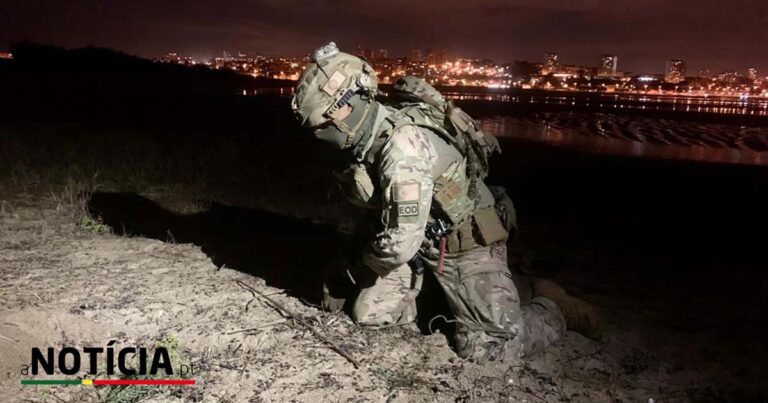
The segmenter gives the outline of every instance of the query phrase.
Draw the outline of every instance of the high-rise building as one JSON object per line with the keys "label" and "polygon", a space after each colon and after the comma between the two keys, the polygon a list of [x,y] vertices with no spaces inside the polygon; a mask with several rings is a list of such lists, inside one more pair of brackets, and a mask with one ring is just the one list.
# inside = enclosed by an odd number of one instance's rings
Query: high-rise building
{"label": "high-rise building", "polygon": [[423,61],[423,55],[422,50],[418,48],[415,48],[410,50],[409,61],[412,62],[419,62]]}
{"label": "high-rise building", "polygon": [[708,79],[712,77],[711,72],[709,69],[703,68],[705,69],[701,69],[698,74],[698,77],[704,79]]}
{"label": "high-rise building", "polygon": [[757,75],[758,73],[756,68],[749,68],[747,71],[747,78],[754,81],[755,80],[757,79]]}
{"label": "high-rise building", "polygon": [[602,77],[614,77],[617,75],[617,71],[618,57],[614,55],[603,55],[597,70],[597,76]]}
{"label": "high-rise building", "polygon": [[379,61],[386,60],[388,57],[388,50],[386,49],[378,49],[375,53],[374,61],[375,60]]}
{"label": "high-rise building", "polygon": [[732,71],[726,71],[717,75],[717,80],[723,83],[733,84],[734,83],[738,80],[740,76],[738,72]]}
{"label": "high-rise building", "polygon": [[666,70],[665,81],[671,83],[679,83],[685,80],[686,65],[684,61],[680,59],[671,59],[667,61]]}
{"label": "high-rise building", "polygon": [[375,51],[364,48],[362,46],[358,46],[355,55],[372,62],[376,55]]}
{"label": "high-rise building", "polygon": [[546,54],[545,64],[544,66],[548,73],[549,72],[554,72],[557,68],[559,65],[558,59],[558,55],[559,54],[550,52]]}
{"label": "high-rise building", "polygon": [[440,65],[446,62],[446,51],[442,49],[432,50],[428,48],[426,57],[427,64],[432,65]]}

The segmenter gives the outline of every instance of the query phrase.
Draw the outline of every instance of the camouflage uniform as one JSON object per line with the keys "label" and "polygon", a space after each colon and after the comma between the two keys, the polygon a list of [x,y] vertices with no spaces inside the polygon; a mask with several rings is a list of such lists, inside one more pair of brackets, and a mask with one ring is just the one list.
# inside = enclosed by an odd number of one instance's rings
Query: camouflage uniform
{"label": "camouflage uniform", "polygon": [[[565,322],[557,306],[547,298],[536,298],[522,305],[507,267],[505,243],[501,242],[488,246],[478,246],[468,251],[447,255],[442,272],[438,270],[439,249],[423,233],[429,217],[434,179],[448,171],[458,183],[467,183],[461,154],[437,135],[425,129],[407,125],[396,130],[379,151],[374,147],[364,152],[379,155],[375,164],[368,171],[379,173],[378,182],[381,189],[381,218],[382,230],[364,250],[361,263],[381,276],[373,286],[363,289],[354,304],[353,315],[358,324],[374,326],[408,323],[414,321],[416,308],[415,298],[420,291],[421,280],[407,263],[417,253],[434,273],[446,296],[450,307],[457,321],[456,347],[460,356],[480,361],[497,358],[504,351],[520,356],[535,352],[557,340],[565,330]],[[478,208],[494,204],[493,196],[485,185],[480,184],[481,203]],[[419,184],[418,194],[413,193],[414,184]],[[418,209],[407,208],[417,203]]]}
{"label": "camouflage uniform", "polygon": [[[507,235],[499,218],[513,219],[514,213],[496,214],[496,200],[486,185],[475,177],[475,154],[462,155],[457,146],[438,134],[407,119],[408,113],[389,109],[373,99],[378,90],[374,69],[363,60],[339,51],[335,44],[331,43],[315,51],[296,88],[292,107],[302,125],[313,130],[315,137],[338,149],[347,151],[354,159],[347,170],[337,175],[350,201],[378,213],[372,223],[374,230],[358,257],[344,268],[361,289],[353,308],[354,319],[360,324],[374,326],[412,322],[416,315],[415,298],[421,287],[421,276],[413,273],[409,263],[416,257],[435,273],[457,322],[456,347],[460,356],[479,361],[498,358],[504,353],[516,358],[544,347],[559,337],[565,329],[565,320],[553,301],[545,298],[534,298],[530,303],[522,304],[507,267],[505,240]],[[448,250],[442,269],[438,262],[440,253],[435,240],[426,239],[425,229],[435,210],[455,224],[447,240]],[[323,304],[339,306],[327,286]],[[372,283],[368,280],[375,273],[379,277]]]}

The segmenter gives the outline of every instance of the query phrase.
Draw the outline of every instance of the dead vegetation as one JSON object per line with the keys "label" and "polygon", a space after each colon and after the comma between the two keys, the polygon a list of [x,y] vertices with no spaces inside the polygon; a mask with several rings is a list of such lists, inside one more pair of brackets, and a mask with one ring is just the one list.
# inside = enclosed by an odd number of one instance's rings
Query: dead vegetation
{"label": "dead vegetation", "polygon": [[[424,335],[414,328],[359,329],[345,315],[324,313],[249,275],[217,266],[196,245],[167,243],[139,237],[120,237],[107,233],[72,231],[71,215],[50,198],[31,203],[22,198],[4,203],[1,281],[5,284],[0,302],[6,309],[0,313],[0,343],[5,344],[0,392],[17,400],[74,402],[203,401],[425,401],[649,401],[728,398],[734,395],[722,384],[714,383],[704,368],[676,367],[670,356],[661,355],[643,328],[647,324],[606,309],[610,338],[599,344],[572,333],[552,349],[533,361],[479,366],[457,359],[442,334]],[[126,345],[150,345],[171,335],[178,341],[179,356],[200,368],[195,387],[153,389],[53,387],[36,389],[18,386],[18,367],[27,357],[30,345],[100,345],[115,337]]]}

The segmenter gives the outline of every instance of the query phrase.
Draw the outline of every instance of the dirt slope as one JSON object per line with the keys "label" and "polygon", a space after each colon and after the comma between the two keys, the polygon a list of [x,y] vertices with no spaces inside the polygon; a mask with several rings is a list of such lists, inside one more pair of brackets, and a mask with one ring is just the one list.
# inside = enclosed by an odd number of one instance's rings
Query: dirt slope
{"label": "dirt slope", "polygon": [[[660,339],[648,340],[642,326],[642,313],[623,312],[620,301],[602,300],[608,327],[608,339],[601,344],[572,333],[549,351],[528,363],[497,363],[481,367],[458,359],[442,334],[422,335],[417,329],[403,328],[364,330],[353,325],[347,316],[323,313],[257,278],[226,267],[217,267],[200,246],[99,233],[99,227],[77,228],[56,203],[41,197],[17,196],[3,202],[0,218],[0,391],[4,401],[194,401],[217,402],[305,401],[647,401],[687,400],[708,390],[704,380],[707,369],[676,365],[682,354]],[[30,347],[105,346],[109,340],[118,340],[118,346],[149,346],[169,337],[180,342],[179,355],[198,369],[196,386],[141,388],[70,386],[20,386],[20,367],[30,361]],[[301,325],[284,320],[275,309],[236,283],[242,281],[308,319],[304,321],[358,360],[362,366],[358,369]]]}

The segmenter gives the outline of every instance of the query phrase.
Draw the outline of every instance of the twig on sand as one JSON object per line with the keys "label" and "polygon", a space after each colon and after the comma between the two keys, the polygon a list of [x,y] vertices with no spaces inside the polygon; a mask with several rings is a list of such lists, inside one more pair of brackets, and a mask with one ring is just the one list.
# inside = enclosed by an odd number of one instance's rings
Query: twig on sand
{"label": "twig on sand", "polygon": [[239,333],[243,333],[262,329],[275,326],[287,322],[287,320],[283,319],[280,320],[272,322],[262,325],[250,328],[244,329],[239,330],[226,333],[226,335],[230,335]]}
{"label": "twig on sand", "polygon": [[257,299],[258,298],[254,296],[253,298],[248,301],[245,307],[245,312],[247,313],[249,309],[251,303]]}
{"label": "twig on sand", "polygon": [[18,341],[9,338],[0,334],[0,339],[1,339],[11,342],[15,343]]}
{"label": "twig on sand", "polygon": [[260,297],[266,301],[282,316],[287,319],[290,319],[294,327],[300,326],[311,332],[317,338],[343,357],[352,364],[355,368],[359,368],[361,364],[341,347],[324,336],[320,331],[313,327],[305,317],[294,313],[272,298],[239,280],[235,280],[239,286],[249,291],[255,297]]}
{"label": "twig on sand", "polygon": [[306,323],[302,323],[309,331],[319,339],[328,345],[328,346],[341,355],[351,363],[352,363],[355,368],[360,368],[360,363],[348,353],[339,346],[328,339],[316,329],[310,325]]}
{"label": "twig on sand", "polygon": [[297,316],[281,304],[273,299],[269,296],[261,292],[239,280],[234,281],[241,287],[247,290],[252,294],[255,299],[259,297],[270,303],[275,310],[282,316],[287,319],[295,319]]}

